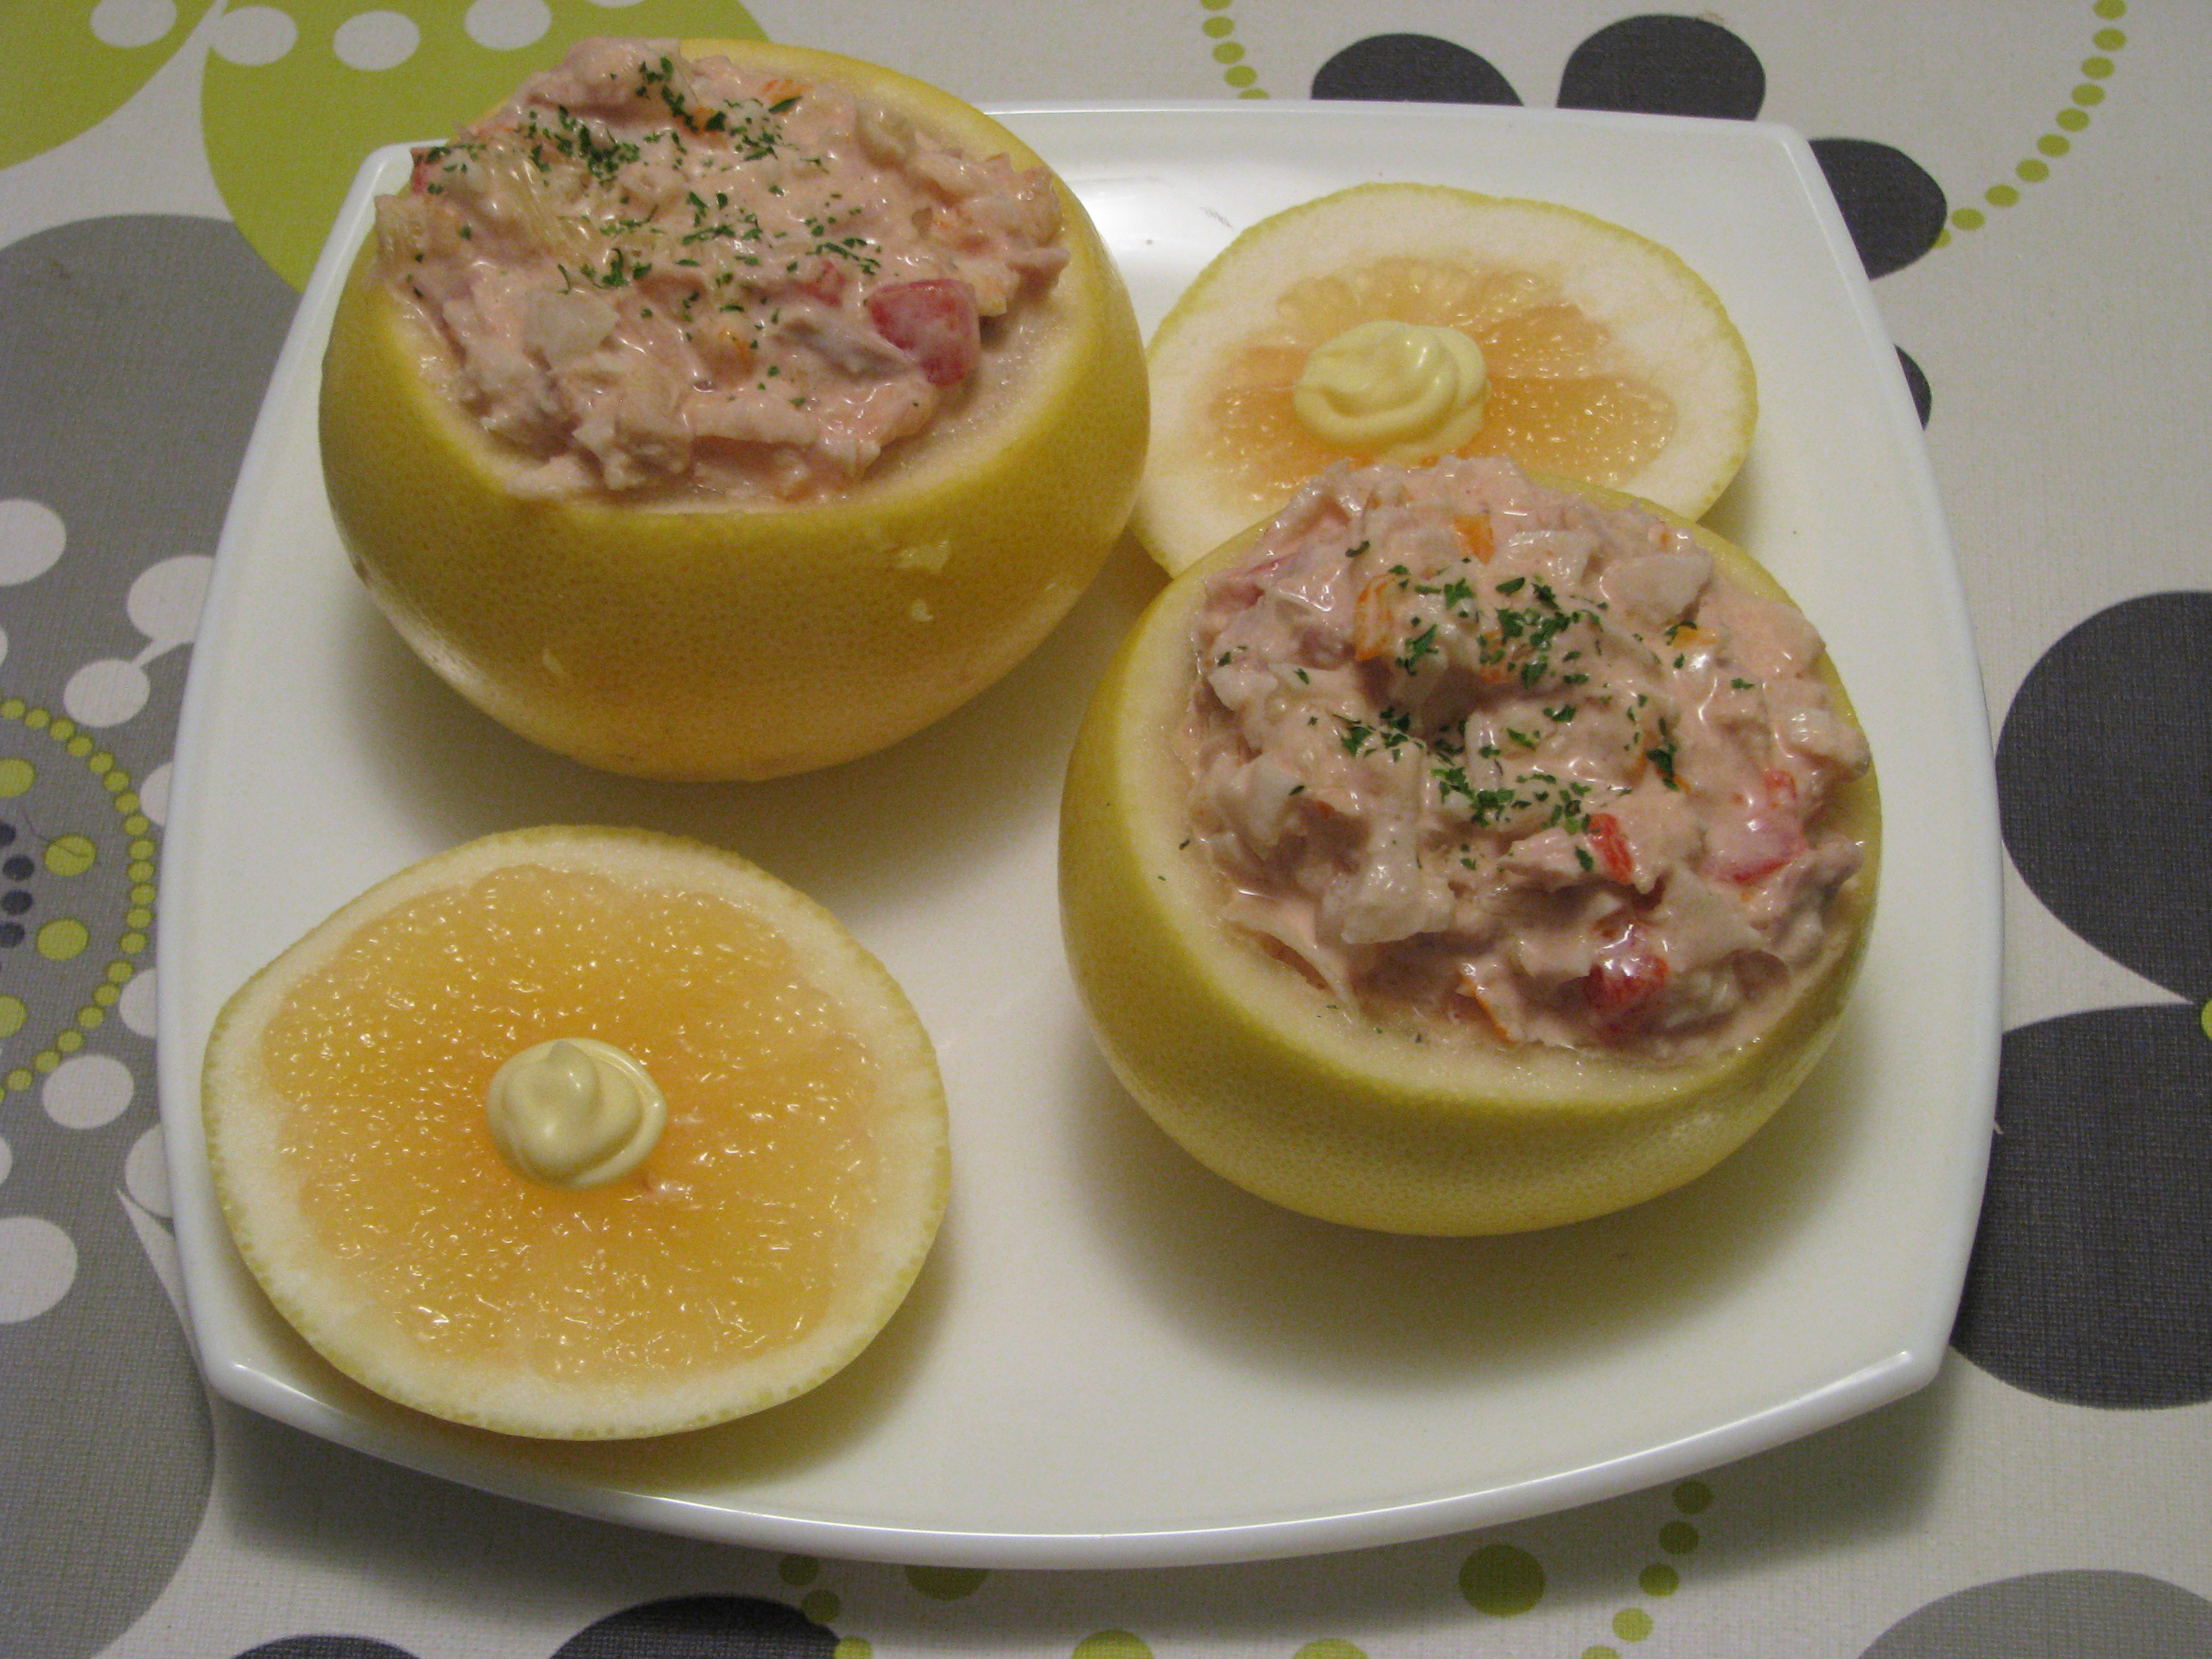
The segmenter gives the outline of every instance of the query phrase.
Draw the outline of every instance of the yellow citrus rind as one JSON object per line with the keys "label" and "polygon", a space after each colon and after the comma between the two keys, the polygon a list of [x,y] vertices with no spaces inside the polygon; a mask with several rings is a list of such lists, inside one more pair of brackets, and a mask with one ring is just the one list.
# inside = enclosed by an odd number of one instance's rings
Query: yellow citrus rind
{"label": "yellow citrus rind", "polygon": [[[733,853],[644,830],[557,827],[491,835],[429,858],[382,881],[319,925],[243,986],[220,1012],[203,1064],[202,1109],[215,1188],[240,1256],[277,1311],[336,1369],[392,1402],[456,1423],[545,1440],[632,1438],[695,1429],[756,1413],[817,1387],[861,1352],[901,1305],[929,1252],[947,1200],[950,1156],[945,1097],[929,1039],[894,980],[826,910]],[[540,1186],[501,1160],[485,1113],[484,1087],[515,1047],[560,1036],[612,1041],[670,1088],[667,1126],[635,1172],[588,1191]],[[711,974],[673,1007],[606,999],[569,1008],[578,975],[543,950],[532,972],[485,983],[477,947],[499,934],[546,936],[540,915],[505,893],[585,892],[639,930],[601,929],[606,975],[624,982],[672,955],[666,918],[711,914],[724,963],[735,938],[749,988],[737,992]],[[311,1094],[289,1079],[326,1073],[379,1031],[404,1033],[344,1085]],[[411,951],[442,958],[423,979],[384,965]],[[796,1217],[786,1170],[796,1163],[808,1181]],[[421,915],[465,917],[423,942]],[[444,1063],[409,1066],[418,1047]]]}
{"label": "yellow citrus rind", "polygon": [[[1059,857],[1063,927],[1073,979],[1102,1051],[1126,1089],[1162,1128],[1206,1166],[1249,1192],[1308,1216],[1408,1235],[1488,1235],[1559,1225],[1609,1212],[1664,1193],[1703,1174],[1749,1138],[1796,1090],[1832,1042],[1864,946],[1878,866],[1879,801],[1872,773],[1842,787],[1828,820],[1863,842],[1867,861],[1831,913],[1842,945],[1795,989],[1791,1006],[1753,1041],[1699,1061],[1662,1066],[1621,1053],[1462,1039],[1425,1043],[1359,1022],[1292,967],[1232,933],[1218,919],[1219,881],[1188,841],[1184,773],[1169,743],[1184,720],[1194,672],[1190,626],[1209,580],[1244,555],[1255,532],[1237,538],[1169,584],[1133,629],[1094,695],[1073,753],[1064,795]],[[1784,597],[1771,575],[1723,538],[1662,513],[1696,535],[1726,573],[1763,595]],[[1838,709],[1851,714],[1832,665],[1823,665]],[[1621,495],[1549,479],[1614,505]]]}
{"label": "yellow citrus rind", "polygon": [[[426,345],[361,254],[339,301],[324,368],[319,427],[324,469],[336,526],[370,594],[421,658],[477,707],[533,742],[611,772],[675,780],[760,779],[826,766],[872,752],[920,730],[995,682],[1039,644],[1088,586],[1128,519],[1146,438],[1142,345],[1122,282],[1079,201],[1058,185],[1070,263],[1024,326],[1036,337],[1025,379],[978,389],[975,418],[898,445],[838,497],[793,506],[653,510],[599,496],[524,501],[507,489],[513,459],[431,386],[419,366]],[[861,91],[974,154],[1042,165],[1010,131],[950,95],[878,66],[801,48],[750,42],[696,41],[687,52]]]}
{"label": "yellow citrus rind", "polygon": [[1482,425],[1455,453],[1506,455],[1528,469],[1620,489],[1695,520],[1717,501],[1747,456],[1757,412],[1756,381],[1748,349],[1711,286],[1674,252],[1634,231],[1565,205],[1418,183],[1358,185],[1274,214],[1243,231],[1200,273],[1157,328],[1148,348],[1152,432],[1133,526],[1147,550],[1172,574],[1283,503],[1296,483],[1336,459],[1377,458],[1328,443],[1295,420],[1290,393],[1309,353],[1350,326],[1378,319],[1462,329],[1484,348],[1492,387]]}

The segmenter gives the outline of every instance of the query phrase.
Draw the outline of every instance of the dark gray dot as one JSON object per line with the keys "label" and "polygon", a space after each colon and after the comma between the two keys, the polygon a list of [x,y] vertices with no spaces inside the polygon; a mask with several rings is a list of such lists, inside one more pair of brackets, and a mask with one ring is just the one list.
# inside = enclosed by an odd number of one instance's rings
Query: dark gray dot
{"label": "dark gray dot", "polygon": [[1747,119],[1755,118],[1763,105],[1765,83],[1763,65],[1752,48],[1729,29],[1702,18],[1670,15],[1645,15],[1626,19],[1596,31],[1574,50],[1564,71],[1557,102],[1562,107]]}
{"label": "dark gray dot", "polygon": [[2001,1056],[1997,1123],[1980,1219],[1952,1344],[1966,1358],[2012,1387],[2063,1403],[2108,1408],[2167,1408],[2212,1401],[2212,1238],[2203,1221],[2212,1211],[2212,1051],[2194,1006],[2097,1010],[2036,1023],[2006,1033]]}
{"label": "dark gray dot", "polygon": [[1869,277],[1880,277],[1915,262],[1933,246],[1944,228],[1948,210],[1945,194],[1934,178],[1908,155],[1892,146],[1863,139],[1832,137],[1811,140],[1810,147],[1820,163]]}
{"label": "dark gray dot", "polygon": [[1310,92],[1315,99],[1438,102],[1517,106],[1522,101],[1505,77],[1482,56],[1449,41],[1422,34],[1399,33],[1370,37],[1350,45],[1330,58],[1314,76]]}
{"label": "dark gray dot", "polygon": [[1919,363],[1899,348],[1897,353],[1921,426],[1928,426],[1932,411],[1932,388]]}
{"label": "dark gray dot", "polygon": [[1867,1649],[1862,1659],[2212,1659],[2212,1602],[2166,1581],[2127,1572],[2075,1570],[2041,1573],[1978,1585],[1945,1596],[1902,1620]]}
{"label": "dark gray dot", "polygon": [[2197,1006],[2212,992],[2212,591],[2148,594],[2105,609],[2079,623],[2048,648],[2023,680],[2005,715],[1996,750],[1996,776],[2003,840],[2023,879],[2059,921],[2100,951]]}
{"label": "dark gray dot", "polygon": [[563,1644],[553,1659],[832,1659],[838,1644],[835,1634],[787,1605],[757,1598],[711,1595],[672,1598],[628,1608],[598,1621]]}

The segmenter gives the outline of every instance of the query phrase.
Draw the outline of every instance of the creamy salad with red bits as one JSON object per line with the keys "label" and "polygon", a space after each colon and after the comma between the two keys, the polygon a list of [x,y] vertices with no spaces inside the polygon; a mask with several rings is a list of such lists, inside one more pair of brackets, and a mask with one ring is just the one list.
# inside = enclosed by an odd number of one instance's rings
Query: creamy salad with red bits
{"label": "creamy salad with red bits", "polygon": [[1869,769],[1868,744],[1819,674],[1823,641],[1794,606],[1747,588],[1689,533],[1635,507],[1612,508],[1540,484],[1503,459],[1448,459],[1427,470],[1334,467],[1305,486],[1247,556],[1213,577],[1194,627],[1198,673],[1182,739],[1192,842],[1224,878],[1227,919],[1368,1018],[1522,1042],[1684,1059],[1750,1039],[1788,1004],[1790,988],[1845,946],[1838,898],[1862,869],[1866,850],[1826,819],[1838,788]]}
{"label": "creamy salad with red bits", "polygon": [[377,203],[377,253],[383,278],[422,326],[433,380],[519,459],[514,487],[540,496],[596,492],[672,503],[807,500],[851,484],[892,447],[954,416],[983,384],[1012,373],[1026,339],[1023,327],[1066,262],[1058,199],[1046,172],[960,153],[894,110],[836,86],[744,70],[725,58],[686,59],[673,41],[599,39],[580,43],[557,68],[532,78],[503,108],[447,143],[417,150],[407,188]]}

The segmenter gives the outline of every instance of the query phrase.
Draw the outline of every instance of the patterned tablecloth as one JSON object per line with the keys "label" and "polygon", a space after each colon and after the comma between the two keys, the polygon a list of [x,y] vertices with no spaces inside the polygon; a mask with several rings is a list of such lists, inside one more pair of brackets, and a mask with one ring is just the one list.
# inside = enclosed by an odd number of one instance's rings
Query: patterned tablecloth
{"label": "patterned tablecloth", "polygon": [[[2212,11],[2171,0],[2033,0],[2002,6],[1740,4],[1688,15],[1584,0],[1537,6],[1431,0],[1137,0],[1048,17],[1014,0],[931,6],[720,0],[9,1],[0,13],[0,1653],[331,1659],[969,1652],[1137,1656],[1799,1655],[1858,1659],[2212,1655],[2212,259],[2207,259]],[[1263,1565],[1066,1574],[903,1568],[714,1546],[543,1512],[368,1460],[231,1407],[204,1389],[182,1323],[153,1069],[155,884],[180,698],[225,504],[295,301],[358,158],[374,145],[448,130],[583,33],[764,34],[891,62],[975,100],[1350,97],[1565,106],[1781,120],[1812,137],[1904,360],[1959,548],[1997,744],[2008,942],[1998,1138],[1953,1349],[1932,1387],[1852,1423],[1679,1484],[1474,1534]],[[1943,826],[1893,824],[1891,859]]]}

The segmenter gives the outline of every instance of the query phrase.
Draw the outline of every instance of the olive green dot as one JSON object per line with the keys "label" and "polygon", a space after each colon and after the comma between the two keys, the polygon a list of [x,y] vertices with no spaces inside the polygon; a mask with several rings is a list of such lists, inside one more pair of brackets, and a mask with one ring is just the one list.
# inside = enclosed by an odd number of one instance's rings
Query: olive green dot
{"label": "olive green dot", "polygon": [[2056,159],[2064,156],[2070,151],[2070,141],[2058,134],[2045,134],[2038,139],[2037,147],[2041,155]]}
{"label": "olive green dot", "polygon": [[920,1594],[934,1601],[956,1601],[972,1595],[983,1584],[988,1574],[983,1570],[969,1568],[909,1567],[903,1571],[909,1585]]}
{"label": "olive green dot", "polygon": [[1152,1651],[1146,1644],[1130,1632],[1117,1629],[1095,1632],[1079,1642],[1072,1651],[1072,1659],[1152,1659]]}
{"label": "olive green dot", "polygon": [[1257,80],[1256,71],[1249,65],[1241,64],[1225,71],[1224,78],[1227,83],[1234,87],[1245,88],[1252,86]]}
{"label": "olive green dot", "polygon": [[1679,1512],[1687,1515],[1695,1515],[1710,1507],[1715,1497],[1711,1489],[1703,1480],[1691,1480],[1681,1482],[1673,1490],[1672,1501]]}
{"label": "olive green dot", "polygon": [[1639,1608],[1628,1608],[1616,1613],[1612,1621],[1613,1632],[1625,1641],[1639,1642],[1647,1638],[1652,1632],[1654,1622],[1649,1613]]}
{"label": "olive green dot", "polygon": [[89,756],[94,747],[93,740],[89,737],[80,734],[74,738],[65,745],[68,752],[74,757],[83,760]]}
{"label": "olive green dot", "polygon": [[53,1049],[46,1049],[33,1057],[33,1070],[41,1075],[51,1073],[59,1063],[61,1055]]}
{"label": "olive green dot", "polygon": [[832,1659],[873,1659],[872,1644],[866,1638],[856,1637],[841,1637],[833,1650]]}
{"label": "olive green dot", "polygon": [[[105,1022],[106,1014],[100,1008],[94,1006],[81,1009],[76,1018],[78,1026],[86,1030],[96,1030]],[[76,1034],[64,1031],[60,1041],[68,1042]]]}
{"label": "olive green dot", "polygon": [[156,867],[150,860],[142,858],[134,861],[126,867],[125,872],[128,878],[140,884],[149,882],[156,873]]}
{"label": "olive green dot", "polygon": [[1224,10],[1231,3],[1231,0],[1201,0],[1202,4],[1206,9],[1212,11]]}
{"label": "olive green dot", "polygon": [[10,696],[0,703],[0,715],[11,720],[20,720],[24,716],[27,706],[21,698]]}
{"label": "olive green dot", "polygon": [[2124,31],[2115,28],[2100,29],[2093,38],[2093,43],[2101,52],[2114,52],[2124,47],[2127,43],[2127,36]]}
{"label": "olive green dot", "polygon": [[2002,208],[2016,204],[2019,199],[2019,192],[2010,185],[1998,185],[1991,187],[1984,192],[1984,199],[1991,205]]}
{"label": "olive green dot", "polygon": [[119,811],[132,815],[125,818],[124,827],[126,833],[134,836],[143,836],[150,826],[150,821],[139,813],[140,800],[135,793],[128,793],[118,797],[113,804]]}
{"label": "olive green dot", "polygon": [[1215,61],[1224,64],[1233,64],[1241,60],[1244,55],[1244,48],[1239,44],[1232,40],[1216,45],[1212,49],[1212,55]]}
{"label": "olive green dot", "polygon": [[27,1016],[27,1006],[20,999],[12,995],[0,994],[0,1041],[11,1036],[22,1027]]}
{"label": "olive green dot", "polygon": [[23,718],[23,724],[31,730],[44,730],[50,722],[51,717],[46,710],[40,708],[29,709]]}
{"label": "olive green dot", "polygon": [[1271,95],[1263,88],[1254,86],[1248,86],[1238,92],[1237,96],[1243,100],[1266,100]]}
{"label": "olive green dot", "polygon": [[2057,125],[2067,131],[2078,133],[2085,130],[2090,124],[2090,118],[2086,111],[2070,107],[2058,112],[2055,118]]}
{"label": "olive green dot", "polygon": [[143,932],[150,927],[153,918],[149,911],[143,909],[133,909],[126,912],[124,919],[127,928]]}
{"label": "olive green dot", "polygon": [[1970,231],[1980,228],[1985,222],[1984,216],[1978,209],[1962,208],[1954,211],[1951,216],[1953,224],[1961,230]]}
{"label": "olive green dot", "polygon": [[144,933],[134,931],[126,933],[118,940],[118,947],[133,955],[143,952],[147,946],[148,939]]}
{"label": "olive green dot", "polygon": [[116,985],[103,983],[94,988],[92,995],[94,1002],[100,1007],[111,1007],[119,1000],[120,991]]}
{"label": "olive green dot", "polygon": [[100,750],[89,756],[86,762],[87,769],[96,775],[104,776],[112,771],[115,766],[114,757],[107,751]]}
{"label": "olive green dot", "polygon": [[825,1589],[817,1589],[805,1596],[800,1604],[800,1609],[806,1618],[818,1625],[827,1626],[833,1622],[842,1612],[842,1600],[835,1591]]}
{"label": "olive green dot", "polygon": [[29,762],[20,757],[10,757],[0,760],[0,799],[14,798],[27,793],[35,781],[36,769]]}
{"label": "olive green dot", "polygon": [[795,1587],[802,1587],[813,1582],[821,1571],[821,1563],[817,1559],[802,1555],[791,1555],[782,1558],[778,1567],[779,1577],[784,1583]]}
{"label": "olive green dot", "polygon": [[2087,77],[2093,81],[2106,78],[2112,74],[2114,66],[2109,59],[2100,57],[2093,57],[2084,60],[2081,65],[2081,72]]}
{"label": "olive green dot", "polygon": [[65,1055],[76,1054],[82,1047],[83,1036],[80,1031],[73,1030],[64,1030],[56,1037],[55,1048],[60,1054]]}
{"label": "olive green dot", "polygon": [[1681,1554],[1694,1551],[1702,1540],[1696,1527],[1686,1521],[1669,1522],[1661,1528],[1658,1537],[1661,1547],[1671,1553]]}
{"label": "olive green dot", "polygon": [[66,742],[77,730],[76,722],[65,716],[51,720],[51,736],[58,742]]}
{"label": "olive green dot", "polygon": [[2212,1040],[2212,1001],[2209,1001],[2200,1013],[2200,1026],[2209,1040]]}
{"label": "olive green dot", "polygon": [[1227,36],[1234,32],[1235,25],[1233,21],[1224,16],[1218,16],[1206,19],[1202,27],[1203,32],[1210,37],[1217,39]]}
{"label": "olive green dot", "polygon": [[112,984],[118,986],[126,983],[134,977],[139,970],[133,963],[121,960],[114,960],[110,963],[105,970],[105,977]]}
{"label": "olive green dot", "polygon": [[1543,1598],[1547,1579],[1539,1561],[1526,1551],[1512,1546],[1492,1544],[1476,1551],[1462,1564],[1458,1582],[1464,1598],[1478,1610],[1497,1617],[1516,1616],[1530,1611]]}
{"label": "olive green dot", "polygon": [[2127,8],[2124,0],[2098,0],[2093,9],[2097,16],[2109,20],[2117,20],[2125,15]]}
{"label": "olive green dot", "polygon": [[1316,1640],[1300,1646],[1292,1659],[1368,1659],[1364,1650],[1351,1642],[1340,1638],[1330,1638]]}
{"label": "olive green dot", "polygon": [[2071,94],[2073,101],[2079,106],[2093,107],[2102,102],[2106,95],[2104,89],[2093,84],[2084,84],[2076,87]]}
{"label": "olive green dot", "polygon": [[1608,1646],[1595,1645],[1584,1650],[1579,1659],[1620,1659],[1618,1650]]}
{"label": "olive green dot", "polygon": [[41,956],[51,961],[67,962],[80,955],[89,943],[89,932],[83,923],[72,918],[59,918],[47,923],[36,934],[36,947]]}
{"label": "olive green dot", "polygon": [[153,842],[149,839],[140,838],[133,841],[127,848],[131,859],[141,860],[150,860],[155,855],[156,849]]}
{"label": "olive green dot", "polygon": [[9,1072],[6,1079],[7,1086],[10,1091],[19,1091],[28,1087],[33,1079],[32,1073],[27,1069],[19,1067]]}
{"label": "olive green dot", "polygon": [[2025,182],[2038,183],[2047,179],[2050,171],[2047,164],[2039,160],[2029,158],[2020,162],[2015,168],[2016,175]]}
{"label": "olive green dot", "polygon": [[1644,1595],[1656,1598],[1669,1596],[1680,1588],[1680,1574],[1673,1566],[1663,1564],[1653,1564],[1643,1569],[1638,1578],[1639,1587]]}
{"label": "olive green dot", "polygon": [[48,844],[44,855],[44,862],[48,871],[58,876],[75,877],[83,874],[92,867],[97,859],[97,848],[90,838],[81,834],[69,833],[57,837]]}
{"label": "olive green dot", "polygon": [[128,780],[126,775],[111,771],[101,779],[102,785],[106,791],[112,794],[117,794],[127,787]]}

